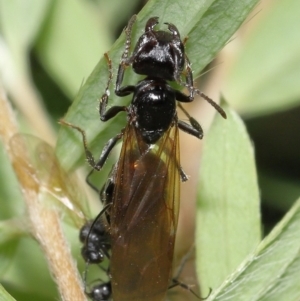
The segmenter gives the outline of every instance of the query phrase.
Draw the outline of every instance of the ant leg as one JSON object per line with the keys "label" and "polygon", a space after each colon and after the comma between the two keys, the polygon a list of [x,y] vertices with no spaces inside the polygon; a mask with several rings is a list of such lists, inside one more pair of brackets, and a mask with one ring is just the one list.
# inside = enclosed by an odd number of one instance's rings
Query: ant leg
{"label": "ant leg", "polygon": [[175,90],[176,96],[176,98],[178,102],[177,104],[178,106],[189,120],[190,124],[188,124],[180,120],[177,121],[178,127],[185,132],[198,138],[201,139],[203,138],[203,131],[201,126],[196,119],[191,116],[190,115],[180,103],[181,102],[191,102],[191,100],[190,96],[184,94],[179,91]]}
{"label": "ant leg", "polygon": [[72,124],[63,120],[58,121],[60,124],[68,126],[80,132],[82,136],[83,146],[84,146],[85,154],[88,164],[94,169],[98,171],[102,168],[110,153],[112,149],[116,144],[123,136],[123,130],[118,134],[107,142],[102,151],[100,157],[98,161],[95,160],[94,157],[91,152],[88,148],[87,145],[87,141],[85,131],[79,127]]}
{"label": "ant leg", "polygon": [[94,169],[98,170],[99,172],[103,166],[108,157],[108,156],[113,148],[116,144],[123,136],[123,130],[122,132],[118,134],[114,137],[109,140],[104,147],[100,156],[99,160],[95,163],[95,161],[93,161],[94,165]]}
{"label": "ant leg", "polygon": [[193,86],[193,78],[191,66],[190,62],[186,54],[185,56],[186,69],[185,73],[186,83],[184,83],[181,79],[179,75],[177,76],[176,81],[177,81],[182,85],[186,87],[189,91],[189,96],[188,94],[189,100],[190,102],[194,100],[195,93],[196,94],[197,94],[204,99],[217,110],[217,111],[225,120],[227,117],[225,111],[215,102],[205,94],[198,89]]}
{"label": "ant leg", "polygon": [[190,101],[194,100],[194,93],[195,89],[194,87],[192,71],[190,62],[186,54],[185,53],[186,70],[186,83],[185,85],[189,91],[190,94],[189,97],[192,100]]}
{"label": "ant leg", "polygon": [[[184,171],[178,160],[176,160],[176,167],[180,175],[181,181],[184,182],[188,181],[188,176]],[[175,125],[177,124],[179,128],[179,122],[177,114],[176,115],[174,118],[174,123]],[[174,140],[169,137],[168,136],[168,140],[170,144],[176,143]],[[170,151],[167,151],[170,148],[165,148],[166,150],[166,153],[169,157],[170,155]],[[178,137],[178,135],[175,135],[175,137]],[[178,131],[177,127],[176,130],[177,131]]]}
{"label": "ant leg", "polygon": [[129,51],[131,46],[131,36],[132,28],[134,24],[136,21],[137,16],[135,15],[133,15],[129,21],[127,27],[125,28],[126,40],[125,45],[125,49],[121,57],[122,62],[123,61],[126,61],[128,58]]}
{"label": "ant leg", "polygon": [[187,68],[186,66],[187,71],[187,75],[188,74],[186,78],[187,80],[187,88],[189,89],[190,93],[189,97],[193,100],[194,98],[194,94],[197,94],[204,99],[211,105],[215,108],[218,113],[225,119],[227,118],[225,111],[215,102],[209,97],[198,89],[193,86],[192,70],[191,67],[189,60],[187,56],[185,56],[185,59],[187,63]]}
{"label": "ant leg", "polygon": [[201,126],[196,119],[189,115],[189,114],[185,109],[179,102],[178,105],[178,106],[183,112],[189,120],[190,124],[190,125],[184,122],[179,120],[178,123],[179,128],[184,131],[200,139],[204,138],[203,137],[203,130]]}
{"label": "ant leg", "polygon": [[[87,176],[86,179],[87,184],[98,193],[100,200],[103,205],[104,206],[112,202],[113,193],[115,185],[115,180],[117,168],[117,164],[114,164],[110,172],[107,180],[103,186],[102,186],[101,190],[98,188],[92,183],[91,183],[89,178],[93,172],[94,170],[93,168]],[[108,225],[109,223],[110,225],[110,216],[108,212],[106,211],[105,213]]]}
{"label": "ant leg", "polygon": [[99,107],[100,120],[105,122],[106,121],[112,118],[118,114],[119,112],[126,111],[126,107],[124,106],[114,106],[107,110],[106,109],[107,106],[110,93],[109,89],[111,82],[113,78],[112,66],[112,62],[108,55],[108,53],[105,53],[104,56],[107,62],[108,66],[109,75],[105,91],[106,92],[102,95]]}
{"label": "ant leg", "polygon": [[188,285],[178,280],[179,277],[183,270],[184,266],[193,253],[195,249],[193,245],[189,250],[183,257],[181,260],[181,261],[174,278],[172,279],[172,283],[170,284],[169,289],[179,286],[184,289],[189,291],[200,300],[205,300],[210,296],[212,289],[210,288],[209,292],[207,297],[203,298],[202,298],[191,289],[192,287],[192,285]]}
{"label": "ant leg", "polygon": [[177,159],[176,162],[176,168],[178,169],[180,176],[182,182],[184,182],[188,181],[188,177],[186,173],[184,171],[182,167],[178,161]]}
{"label": "ant leg", "polygon": [[136,15],[133,15],[129,21],[127,26],[125,29],[126,38],[125,47],[124,51],[121,57],[121,61],[119,65],[116,82],[116,86],[115,91],[116,95],[121,96],[125,96],[123,95],[119,95],[119,91],[121,90],[121,83],[122,85],[125,70],[132,62],[132,57],[128,58],[131,45],[131,36],[132,28],[136,20]]}
{"label": "ant leg", "polygon": [[212,291],[211,287],[207,296],[203,298],[201,297],[196,293],[192,290],[191,285],[188,285],[182,282],[177,280],[178,279],[172,279],[172,283],[169,287],[168,289],[170,289],[179,286],[184,289],[189,291],[190,292],[197,298],[200,300],[207,300],[210,295]]}
{"label": "ant leg", "polygon": [[101,190],[93,184],[90,180],[90,178],[93,173],[95,169],[92,169],[88,174],[86,177],[86,183],[95,191],[96,191],[99,196],[101,201],[104,205],[107,204],[107,199],[111,198],[109,192],[112,188],[111,188],[113,184],[114,186],[114,181],[116,170],[116,166],[115,164],[109,174],[108,180],[106,182],[103,186]]}
{"label": "ant leg", "polygon": [[[119,112],[128,110],[126,106],[114,106],[107,110],[106,109],[110,93],[109,91],[109,87],[111,83],[113,77],[112,66],[112,62],[107,53],[104,54],[104,55],[108,65],[109,76],[105,92],[102,96],[99,106],[99,112],[101,121],[106,121],[116,116]],[[116,95],[122,97],[129,95],[135,91],[135,86],[130,86],[120,87],[123,79],[125,68],[122,60],[121,62],[118,71],[115,92]],[[122,56],[128,56],[128,50],[125,51]],[[129,47],[126,41],[126,48]],[[129,31],[131,33],[131,27]],[[128,41],[128,37],[127,40]]]}
{"label": "ant leg", "polygon": [[100,194],[100,191],[98,187],[93,184],[90,180],[90,178],[94,171],[94,169],[93,169],[87,174],[89,175],[87,175],[85,180],[88,185],[98,194]]}
{"label": "ant leg", "polygon": [[181,165],[178,164],[178,167],[180,175],[181,181],[184,182],[188,181],[188,177],[187,174],[186,174],[181,166]]}
{"label": "ant leg", "polygon": [[[87,146],[87,142],[86,135],[83,129],[77,126],[63,120],[60,120],[59,123],[70,127],[77,130],[81,133],[86,157],[87,161],[92,168],[99,171],[102,167],[108,156],[111,150],[115,145],[123,136],[123,131],[108,141],[104,147],[98,161],[95,160],[92,154],[89,150]],[[112,63],[107,53],[104,54],[106,60],[108,64],[109,74],[105,92],[101,98],[99,106],[99,112],[101,121],[106,121],[112,118],[122,111],[126,111],[128,107],[122,106],[116,106],[112,107],[108,110],[106,110],[107,105],[109,97],[109,87],[113,77],[112,68]],[[124,95],[130,94],[133,86],[127,86],[129,87],[124,87],[123,92]],[[91,185],[90,185],[93,189],[97,191],[97,189]],[[87,176],[89,177],[92,172]]]}
{"label": "ant leg", "polygon": [[178,127],[182,130],[200,139],[204,138],[203,137],[203,131],[201,125],[192,117],[189,114],[183,107],[179,102],[189,102],[191,101],[190,97],[184,94],[179,91],[175,91],[176,93],[176,98],[178,102],[178,106],[183,112],[189,120],[190,124],[188,124],[180,120],[178,120]]}
{"label": "ant leg", "polygon": [[200,131],[196,129],[192,126],[191,125],[180,120],[178,122],[178,127],[183,131],[199,139],[202,139],[203,137],[203,132],[201,128],[201,131]]}
{"label": "ant leg", "polygon": [[[181,74],[177,68],[176,69],[174,73],[174,77],[177,82],[181,85],[185,87],[189,90],[189,95],[187,96],[189,100],[187,101],[190,102],[194,100],[194,94],[195,88],[193,85],[193,76],[190,62],[186,54],[184,56],[184,61],[186,66],[185,68],[184,74],[186,82],[184,82],[181,78]],[[186,38],[183,43],[185,43],[187,39],[188,38]]]}
{"label": "ant leg", "polygon": [[[103,150],[100,157],[99,161],[96,162],[92,154],[89,150],[87,146],[87,141],[85,131],[79,127],[68,122],[60,119],[59,123],[70,127],[80,132],[82,136],[83,144],[87,161],[92,168],[97,170],[101,169],[109,154],[111,150],[115,145],[119,139],[123,136],[122,132],[113,138],[108,141]],[[99,108],[100,118],[102,121],[106,121],[112,118],[122,111],[126,111],[127,108],[124,106],[115,106],[106,111],[106,107],[108,102],[109,94],[109,87],[113,77],[112,68],[112,64],[110,59],[107,53],[104,54],[108,64],[109,75],[105,92],[101,98]],[[93,189],[97,191],[97,189],[91,185],[90,185]],[[89,177],[92,172],[90,172]]]}

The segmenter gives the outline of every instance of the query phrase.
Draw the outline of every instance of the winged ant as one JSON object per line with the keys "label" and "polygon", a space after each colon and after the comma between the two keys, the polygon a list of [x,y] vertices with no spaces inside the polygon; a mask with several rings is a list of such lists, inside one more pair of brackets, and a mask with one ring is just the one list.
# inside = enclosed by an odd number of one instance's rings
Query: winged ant
{"label": "winged ant", "polygon": [[[92,154],[88,149],[85,133],[81,128],[64,121],[60,122],[81,132],[85,152],[89,165],[93,167],[87,178],[87,183],[92,172],[101,169],[114,146],[119,140],[123,139],[119,160],[116,165],[116,170],[109,214],[110,221],[108,230],[111,241],[110,273],[112,294],[114,301],[140,300],[159,301],[163,300],[172,280],[171,274],[178,217],[180,179],[185,182],[187,178],[180,165],[179,156],[179,129],[200,139],[204,136],[200,124],[181,107],[180,102],[190,102],[194,100],[194,95],[198,94],[212,104],[225,119],[226,113],[207,96],[194,87],[191,66],[178,30],[172,23],[166,23],[169,31],[158,31],[153,28],[158,24],[158,17],[150,18],[146,23],[145,32],[138,41],[130,57],[129,53],[131,44],[131,30],[137,16],[133,16],[126,27],[126,45],[119,66],[116,82],[115,95],[122,97],[133,94],[131,104],[127,106],[114,106],[108,109],[109,89],[112,79],[112,62],[106,53],[105,57],[108,63],[109,74],[106,91],[101,98],[99,107],[100,119],[104,122],[109,120],[121,112],[127,112],[127,124],[118,135],[110,139],[104,147],[99,160],[95,160]],[[135,85],[122,86],[125,70],[130,64],[136,73],[147,76]],[[189,89],[189,96],[171,87],[167,81],[175,81]],[[179,107],[189,119],[189,124],[178,119],[176,110],[177,100]],[[93,226],[90,230],[91,239],[93,230]],[[185,82],[180,78],[185,77]]]}
{"label": "winged ant", "polygon": [[[87,264],[98,264],[103,262],[105,256],[110,259],[109,251],[110,247],[109,233],[108,232],[110,222],[109,211],[113,194],[116,169],[114,165],[109,177],[100,192],[100,199],[104,206],[104,208],[93,221],[87,222],[82,228],[80,232],[80,240],[84,245],[82,249],[82,255]],[[100,281],[98,284],[94,285],[89,289],[86,288],[86,278],[87,268],[84,276],[85,292],[93,301],[104,301],[111,300],[112,292],[111,281]],[[171,289],[178,286],[190,292],[199,299],[198,295],[187,285],[178,280],[178,278],[189,255],[187,255],[181,263],[180,268],[176,274],[175,278],[172,278],[168,289]],[[106,271],[109,278],[110,276],[109,267]]]}

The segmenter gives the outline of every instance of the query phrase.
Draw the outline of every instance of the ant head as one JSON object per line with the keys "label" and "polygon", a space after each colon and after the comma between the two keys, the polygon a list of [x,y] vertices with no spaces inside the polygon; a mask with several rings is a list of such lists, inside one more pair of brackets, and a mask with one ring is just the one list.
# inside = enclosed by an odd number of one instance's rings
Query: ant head
{"label": "ant head", "polygon": [[139,39],[136,45],[131,58],[133,69],[136,73],[153,77],[157,77],[168,80],[177,80],[182,72],[185,64],[185,60],[184,45],[180,38],[179,30],[171,23],[165,23],[168,27],[169,31],[157,30],[154,29],[159,22],[157,17],[152,17],[147,21],[144,34]]}

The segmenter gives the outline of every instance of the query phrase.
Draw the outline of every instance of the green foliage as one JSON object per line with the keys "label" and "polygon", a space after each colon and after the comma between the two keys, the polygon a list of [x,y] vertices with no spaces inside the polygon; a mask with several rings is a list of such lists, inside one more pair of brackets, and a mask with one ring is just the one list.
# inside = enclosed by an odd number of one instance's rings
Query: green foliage
{"label": "green foliage", "polygon": [[300,199],[295,204],[278,225],[273,230],[245,260],[227,280],[212,294],[208,300],[258,300],[262,301],[281,300],[299,300],[300,296],[300,291],[298,281],[300,275],[299,264],[299,254],[300,206]]}
{"label": "green foliage", "polygon": [[243,260],[257,245],[261,238],[260,223],[260,203],[253,147],[252,146],[244,125],[237,114],[226,105],[224,107],[228,118],[225,123],[220,117],[215,119],[207,135],[203,151],[202,163],[198,188],[197,227],[196,243],[197,247],[197,267],[202,289],[206,291],[209,287],[216,288],[223,282],[227,275],[233,272]]}
{"label": "green foliage", "polygon": [[[257,146],[252,144],[243,122],[233,109],[245,116],[267,118],[266,114],[282,113],[286,110],[300,105],[300,92],[298,82],[300,71],[299,0],[277,0],[247,22],[260,18],[238,53],[236,61],[224,80],[224,93],[227,103],[222,104],[228,116],[226,121],[217,115],[205,136],[197,192],[196,267],[203,296],[210,287],[214,290],[207,300],[264,300],[300,300],[300,289],[297,281],[300,275],[299,202],[294,200],[300,193],[298,178],[278,176],[257,166],[261,182],[258,186],[255,156]],[[107,65],[102,55],[107,50],[112,61],[115,74],[124,46],[124,33],[117,39],[118,34],[136,9],[137,1],[100,1],[64,1],[44,0],[10,1],[0,0],[0,54],[1,82],[15,103],[15,107],[28,117],[19,119],[21,131],[29,131],[30,126],[40,130],[39,126],[32,126],[38,114],[27,115],[17,92],[21,91],[26,107],[29,103],[24,86],[43,95],[43,102],[37,97],[40,107],[47,107],[43,121],[51,130],[58,116],[66,113],[62,108],[69,105],[69,101],[76,96],[64,119],[85,129],[93,154],[99,154],[107,140],[119,132],[126,122],[124,115],[106,123],[100,122],[97,108],[99,99],[105,90],[108,75]],[[3,150],[0,154],[0,200],[0,280],[4,287],[0,286],[0,300],[15,300],[9,294],[13,295],[17,300],[57,300],[57,293],[41,251],[29,233],[22,197],[16,177]],[[188,36],[186,48],[196,78],[225,45],[255,7],[257,0],[175,0],[151,0],[139,12],[133,31],[133,42],[140,36],[149,17],[158,15],[161,22],[159,26],[164,29],[164,22],[172,22],[178,27],[182,38]],[[55,149],[61,163],[66,169],[71,170],[84,163],[81,137],[69,128],[61,127]],[[266,188],[273,207],[286,215],[274,229],[261,242],[260,191],[264,194]],[[77,228],[66,231],[78,259],[80,246],[77,241]],[[115,97],[112,84],[110,105],[124,105],[130,101]],[[129,69],[126,73],[125,83],[134,83],[140,78]],[[104,170],[98,181],[104,181],[107,174]],[[53,106],[62,107],[53,114]],[[259,133],[264,129],[259,126],[254,133]],[[281,133],[278,138],[285,137],[286,133]],[[272,147],[270,156],[276,151]],[[110,43],[116,41],[110,49]]]}
{"label": "green foliage", "polygon": [[282,1],[276,0],[268,15],[259,22],[258,28],[252,33],[247,42],[243,45],[243,49],[225,84],[226,87],[224,92],[231,102],[240,112],[250,116],[257,116],[263,114],[268,114],[293,107],[299,104],[300,85],[298,85],[300,73],[300,62],[299,55],[300,51],[299,32],[294,29],[300,27],[300,21],[298,17],[298,13],[300,9],[300,2],[295,0]]}
{"label": "green foliage", "polygon": [[15,299],[7,293],[1,284],[0,285],[0,300],[3,301],[15,301]]}

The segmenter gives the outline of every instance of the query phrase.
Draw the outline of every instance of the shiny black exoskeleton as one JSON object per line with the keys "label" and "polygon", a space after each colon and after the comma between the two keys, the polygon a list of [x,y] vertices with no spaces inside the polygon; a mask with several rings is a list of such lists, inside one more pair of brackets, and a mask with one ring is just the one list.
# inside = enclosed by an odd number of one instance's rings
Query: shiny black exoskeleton
{"label": "shiny black exoskeleton", "polygon": [[[170,32],[154,30],[155,25],[158,24],[158,17],[150,18],[146,24],[145,32],[139,39],[131,56],[129,56],[129,51],[131,43],[131,32],[136,16],[133,16],[129,22],[126,31],[126,46],[119,65],[115,91],[116,95],[122,97],[133,94],[131,105],[129,107],[121,106],[114,106],[107,110],[108,96],[107,92],[102,96],[99,108],[100,118],[104,122],[114,117],[120,112],[125,111],[128,115],[128,122],[133,123],[142,136],[145,142],[149,144],[154,144],[166,131],[171,125],[175,124],[182,130],[200,139],[203,137],[203,132],[199,123],[192,117],[187,112],[179,103],[178,105],[189,120],[190,124],[178,119],[176,111],[177,102],[190,102],[194,100],[194,95],[198,94],[212,104],[225,119],[226,113],[215,103],[208,97],[193,86],[193,79],[192,72],[188,58],[184,51],[184,45],[180,38],[179,32],[175,25],[170,23],[166,23]],[[108,155],[118,140],[122,138],[123,133],[121,133],[109,140],[103,150],[99,161],[95,162],[90,153],[86,152],[88,161],[94,169],[100,170],[106,160]],[[148,76],[136,85],[121,86],[126,68],[132,64],[134,72]],[[166,80],[174,80],[188,88],[189,96],[171,87]],[[112,64],[107,54],[105,54],[108,64],[110,73],[106,91],[108,91],[112,77]],[[185,83],[180,79],[184,73]],[[86,150],[86,142],[84,142]]]}
{"label": "shiny black exoskeleton", "polygon": [[139,39],[135,47],[131,56],[123,62],[126,65],[132,65],[133,70],[138,74],[145,75],[152,77],[159,77],[163,79],[172,81],[174,80],[178,81],[186,63],[188,63],[187,57],[185,55],[185,51],[183,41],[182,43],[178,29],[172,23],[165,23],[168,27],[169,32],[161,30],[157,31],[153,29],[158,23],[158,17],[153,17],[148,20],[145,27],[145,32]]}
{"label": "shiny black exoskeleton", "polygon": [[[109,234],[106,228],[103,223],[101,218],[96,218],[95,221],[91,221],[85,224],[82,228],[80,232],[80,240],[84,245],[81,251],[83,258],[88,264],[98,264],[102,262],[105,258],[110,256],[108,252],[111,246],[110,245]],[[85,286],[85,291],[86,295],[90,297],[94,301],[106,301],[111,299],[112,290],[111,287],[111,281],[107,282],[102,282],[91,287],[88,291]]]}
{"label": "shiny black exoskeleton", "polygon": [[105,257],[109,258],[109,251],[111,246],[110,237],[108,229],[110,223],[109,208],[112,201],[112,197],[114,188],[114,180],[115,166],[114,166],[106,182],[99,193],[100,200],[104,207],[104,208],[97,217],[93,220],[89,221],[81,228],[79,238],[83,245],[81,252],[83,258],[87,263],[92,264],[98,264],[102,262],[105,258]]}
{"label": "shiny black exoskeleton", "polygon": [[[199,91],[193,87],[193,76],[189,60],[185,53],[184,43],[181,40],[179,32],[175,25],[170,23],[165,23],[168,27],[169,31],[155,30],[155,27],[158,23],[158,17],[153,17],[148,20],[145,27],[145,32],[139,39],[131,55],[128,56],[131,43],[131,32],[132,26],[136,19],[134,15],[129,22],[125,32],[127,37],[125,50],[122,57],[118,72],[115,91],[118,96],[122,96],[122,90],[120,87],[123,80],[125,69],[131,64],[135,73],[147,76],[154,79],[157,78],[170,81],[175,81],[183,85],[189,89],[188,101],[193,101],[195,92],[198,93]],[[182,81],[181,77],[184,73],[186,84]]]}
{"label": "shiny black exoskeleton", "polygon": [[91,298],[94,301],[106,301],[111,300],[112,292],[111,282],[105,282],[107,283],[103,283],[93,286],[90,292],[86,292],[87,296]]}
{"label": "shiny black exoskeleton", "polygon": [[[192,102],[196,93],[210,103],[225,119],[227,114],[215,102],[202,92],[193,86],[193,75],[189,59],[185,52],[185,45],[186,39],[182,42],[179,31],[175,25],[171,23],[165,23],[168,27],[169,31],[155,30],[155,27],[158,23],[158,17],[153,17],[148,20],[145,27],[145,31],[139,39],[130,57],[129,52],[131,44],[131,33],[132,27],[136,19],[135,14],[130,20],[125,31],[126,35],[126,47],[121,59],[117,76],[115,93],[119,96],[124,96],[119,94],[120,87],[123,80],[125,70],[128,66],[132,65],[133,70],[138,74],[145,75],[151,78],[158,78],[170,81],[175,81],[188,89],[189,93],[186,97]],[[179,106],[187,116],[192,125],[195,124],[196,128],[202,132],[201,128],[197,121],[193,118],[179,105]],[[185,77],[185,82],[181,79]]]}
{"label": "shiny black exoskeleton", "polygon": [[[86,223],[80,230],[80,240],[83,244],[81,252],[83,258],[87,264],[100,264],[106,258],[111,258],[109,253],[111,246],[110,235],[108,230],[110,222],[109,212],[114,188],[114,179],[115,167],[114,165],[108,179],[99,193],[101,202],[105,207],[95,219]],[[111,281],[106,282],[102,282],[93,286],[89,289],[85,289],[86,294],[94,301],[104,301],[111,300],[112,289],[111,288]]]}
{"label": "shiny black exoskeleton", "polygon": [[[131,40],[131,30],[136,17],[135,16],[129,21],[126,31],[126,46],[119,65],[116,82],[115,94],[120,97],[133,94],[130,106],[113,106],[107,110],[109,95],[109,87],[112,80],[112,63],[107,54],[105,54],[109,69],[109,76],[106,89],[99,106],[100,119],[105,122],[121,112],[127,112],[128,126],[117,135],[108,141],[101,154],[100,159],[96,161],[88,149],[85,134],[81,128],[65,122],[65,124],[77,130],[82,134],[87,160],[94,170],[100,170],[114,146],[124,135],[126,130],[133,127],[137,138],[144,142],[137,144],[149,149],[172,127],[176,127],[200,139],[203,137],[202,129],[198,122],[188,114],[179,102],[190,102],[194,100],[194,95],[199,94],[214,106],[222,116],[226,116],[225,112],[209,98],[193,86],[193,79],[192,72],[188,58],[185,53],[184,44],[181,40],[177,29],[172,23],[166,23],[169,31],[157,31],[153,29],[158,23],[158,17],[151,18],[146,22],[145,32],[139,39],[131,55],[129,56]],[[82,240],[85,244],[82,250],[84,259],[91,263],[100,263],[106,255],[107,257],[110,246],[107,242],[110,237],[102,227],[101,219],[96,218],[93,224],[86,225],[86,229],[82,229]],[[95,301],[109,300],[109,291],[111,294],[111,282],[94,286],[87,295]],[[131,65],[136,73],[147,76],[135,85],[122,86],[123,79],[126,68]],[[114,181],[111,176],[101,194],[101,199],[106,204],[113,202]],[[187,95],[171,87],[167,81],[175,81],[188,89],[189,94]],[[189,124],[178,119],[176,109],[178,100],[180,108],[188,118]],[[188,178],[182,170],[179,161],[175,163],[183,182]],[[110,223],[109,208],[105,213],[108,226]],[[128,147],[128,153],[136,151]],[[115,167],[121,170],[125,167]],[[124,168],[132,168],[130,165]],[[119,187],[124,183],[118,183]]]}
{"label": "shiny black exoskeleton", "polygon": [[[110,245],[109,234],[101,218],[97,217],[94,221],[90,221],[85,224],[81,229],[80,234],[80,240],[84,245],[82,248],[81,253],[86,263],[91,264],[97,264],[102,263],[105,257],[109,257],[108,252],[111,246]],[[89,291],[85,286],[85,293],[94,301],[105,301],[110,300],[111,296],[111,285],[110,281],[101,283],[93,286]]]}
{"label": "shiny black exoskeleton", "polygon": [[[103,121],[108,121],[119,113],[125,111],[128,115],[128,122],[133,123],[147,144],[154,144],[166,131],[170,126],[175,125],[184,131],[200,139],[203,137],[203,132],[199,123],[192,117],[187,112],[181,105],[180,102],[190,102],[194,100],[194,95],[197,94],[212,104],[223,117],[226,118],[225,112],[207,96],[193,86],[193,77],[189,59],[185,53],[184,44],[181,40],[179,32],[175,25],[167,22],[169,32],[163,31],[157,31],[153,28],[158,24],[158,17],[153,17],[148,20],[145,27],[145,32],[139,39],[134,49],[133,53],[129,56],[131,41],[131,35],[132,27],[136,19],[135,14],[130,20],[125,31],[126,35],[126,45],[119,65],[116,82],[115,95],[122,97],[133,94],[132,102],[130,106],[114,106],[106,110],[109,96],[109,87],[112,80],[112,63],[106,52],[105,56],[109,69],[109,77],[105,93],[101,99],[99,108],[100,118]],[[81,132],[88,163],[96,170],[101,169],[113,147],[123,137],[124,133],[122,132],[109,140],[103,150],[99,160],[96,162],[88,148],[84,131],[80,128],[64,121],[65,124],[74,128]],[[136,73],[148,76],[136,85],[121,86],[123,81],[125,70],[131,65]],[[189,95],[184,94],[178,90],[171,87],[166,80],[174,80],[189,89]],[[177,102],[179,107],[189,120],[190,124],[178,119],[176,111]],[[181,169],[181,176],[183,181],[187,180]],[[185,76],[185,82],[182,81],[181,76]]]}
{"label": "shiny black exoskeleton", "polygon": [[109,235],[105,226],[101,218],[100,218],[95,221],[89,221],[81,228],[79,237],[81,242],[84,244],[81,250],[82,256],[86,263],[93,264],[98,264],[102,262],[105,258],[109,256],[108,252],[110,248],[110,242]]}
{"label": "shiny black exoskeleton", "polygon": [[[177,123],[179,128],[199,138],[202,138],[202,132],[199,130],[184,122],[177,119],[176,108],[176,100],[183,102],[190,102],[189,97],[179,91],[172,88],[165,80],[158,78],[152,78],[148,77],[141,81],[135,86],[128,86],[121,88],[118,92],[118,96],[125,96],[130,93],[134,93],[130,107],[119,107],[120,112],[121,111],[127,110],[129,122],[133,122],[135,126],[140,132],[146,143],[153,144],[163,135],[173,122]],[[103,120],[107,120],[112,117],[111,114],[111,110],[116,108],[111,108],[101,116]],[[119,112],[114,111],[115,114]]]}

